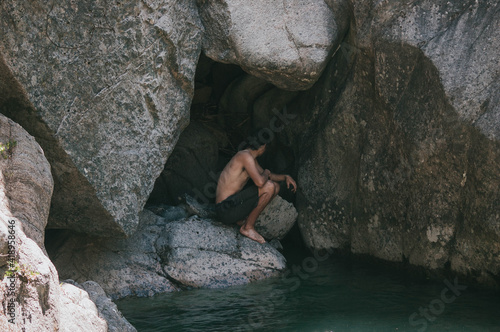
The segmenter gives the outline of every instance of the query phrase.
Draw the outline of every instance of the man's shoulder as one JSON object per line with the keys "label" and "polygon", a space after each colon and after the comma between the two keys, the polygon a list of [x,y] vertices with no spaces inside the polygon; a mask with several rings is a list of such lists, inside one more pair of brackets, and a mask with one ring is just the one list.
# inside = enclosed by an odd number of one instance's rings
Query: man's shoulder
{"label": "man's shoulder", "polygon": [[240,150],[242,151],[238,151],[233,158],[236,160],[245,161],[245,160],[249,160],[249,158],[253,158],[249,151],[245,150]]}
{"label": "man's shoulder", "polygon": [[252,155],[247,151],[246,150],[242,150],[237,152],[230,161],[231,167],[241,167],[243,170],[253,159]]}

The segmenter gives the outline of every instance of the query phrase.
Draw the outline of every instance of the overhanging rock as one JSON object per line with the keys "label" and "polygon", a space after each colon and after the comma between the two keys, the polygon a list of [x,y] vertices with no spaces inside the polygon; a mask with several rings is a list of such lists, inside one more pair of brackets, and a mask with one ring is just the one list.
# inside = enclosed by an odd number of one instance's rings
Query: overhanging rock
{"label": "overhanging rock", "polygon": [[198,0],[202,20],[206,30],[203,41],[203,50],[207,56],[217,61],[239,65],[250,74],[268,81],[283,89],[292,90],[307,90],[317,81],[330,59],[332,54],[338,47],[348,29],[350,14],[348,2],[343,0],[317,1],[267,1],[221,0],[210,1]]}
{"label": "overhanging rock", "polygon": [[143,207],[154,184],[184,127],[188,124],[190,103],[193,95],[193,82],[196,64],[201,48],[201,25],[194,1],[145,1],[129,2],[94,0],[90,1],[26,2],[7,0],[0,3],[0,50],[4,61],[0,61],[0,111],[22,125],[36,138],[44,150],[51,165],[55,186],[48,228],[65,228],[97,235],[129,235],[137,228],[138,213]]}

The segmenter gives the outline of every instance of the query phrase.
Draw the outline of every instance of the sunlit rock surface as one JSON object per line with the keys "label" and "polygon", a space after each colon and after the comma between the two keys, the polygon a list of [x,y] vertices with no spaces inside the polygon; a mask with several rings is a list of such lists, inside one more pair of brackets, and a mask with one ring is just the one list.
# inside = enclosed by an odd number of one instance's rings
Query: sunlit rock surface
{"label": "sunlit rock surface", "polygon": [[155,294],[176,291],[183,287],[206,287],[211,288],[242,284],[276,275],[285,268],[285,259],[277,250],[267,243],[263,245],[240,235],[236,227],[229,227],[209,219],[205,219],[194,216],[177,220],[167,220],[146,210],[141,215],[141,223],[137,232],[129,238],[108,240],[83,236],[69,236],[52,257],[63,278],[69,278],[79,282],[90,280],[97,281],[111,298],[115,299],[130,296],[151,296]]}
{"label": "sunlit rock surface", "polygon": [[198,0],[201,18],[206,31],[203,40],[203,50],[208,57],[220,62],[238,64],[247,72],[264,79],[281,88],[292,90],[304,90],[311,87],[318,79],[334,51],[338,47],[348,28],[348,2],[343,0],[317,1],[264,1],[220,0],[212,1]]}
{"label": "sunlit rock surface", "polygon": [[43,248],[45,230],[54,185],[49,164],[42,149],[32,136],[16,123],[0,114],[0,199],[5,207],[12,211],[14,217],[19,221],[23,231],[28,237],[35,241],[38,246]]}
{"label": "sunlit rock surface", "polygon": [[207,219],[202,219],[195,216],[188,219],[167,224],[164,234],[157,243],[157,250],[165,265],[163,270],[172,278],[186,286],[213,288],[217,288],[247,283],[272,276],[276,276],[286,268],[286,260],[277,250],[268,243],[260,244],[238,233],[238,227],[228,227]]}
{"label": "sunlit rock surface", "polygon": [[[71,285],[60,284],[57,271],[43,250],[43,239],[53,184],[48,163],[41,148],[25,130],[11,120],[0,114],[0,142],[4,148],[0,153],[0,273],[3,277],[0,283],[0,302],[4,304],[0,309],[0,331],[25,331],[29,332],[48,331],[107,331],[107,322],[100,318],[95,304],[89,298],[88,293]],[[14,148],[5,149],[7,142],[17,142]]]}
{"label": "sunlit rock surface", "polygon": [[195,68],[201,49],[201,24],[194,1],[84,1],[32,2],[7,0],[0,3],[0,53],[5,61],[0,63],[0,111],[20,124],[40,142],[52,167],[55,185],[49,224],[49,228],[64,228],[97,235],[120,236],[132,234],[138,225],[138,212],[142,210],[155,181],[174,147],[180,133],[188,123]]}

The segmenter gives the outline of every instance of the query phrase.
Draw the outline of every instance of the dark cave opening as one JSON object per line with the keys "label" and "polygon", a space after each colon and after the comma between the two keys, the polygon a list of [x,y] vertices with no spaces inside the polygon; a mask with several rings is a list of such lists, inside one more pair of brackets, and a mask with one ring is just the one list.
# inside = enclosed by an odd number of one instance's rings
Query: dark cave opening
{"label": "dark cave opening", "polygon": [[[201,53],[195,77],[195,91],[190,111],[190,123],[183,131],[161,174],[157,179],[145,207],[153,212],[159,207],[166,209],[173,206],[185,205],[185,194],[197,199],[201,203],[214,203],[218,176],[227,163],[238,150],[238,146],[247,139],[250,132],[255,128],[268,128],[273,109],[281,108],[299,96],[301,92],[293,92],[282,90],[267,82],[244,72],[242,68],[236,65],[218,63]],[[260,166],[270,169],[274,173],[288,174],[297,179],[297,166],[293,147],[289,145],[289,140],[284,134],[275,132],[272,141],[268,143],[266,153],[258,159]],[[79,233],[63,229],[46,229],[45,246],[50,256],[55,257],[68,238]],[[307,251],[296,222],[281,243],[284,253],[290,252],[299,253]],[[290,192],[280,194],[283,199],[295,204],[295,195]],[[284,124],[278,122],[272,125],[279,127]]]}
{"label": "dark cave opening", "polygon": [[[255,128],[282,128],[283,124],[279,117],[270,123],[275,113],[298,97],[301,92],[292,92],[279,89],[269,82],[246,73],[237,65],[219,63],[207,57],[202,53],[198,63],[195,78],[195,91],[190,111],[190,123],[182,133],[162,172],[155,182],[154,188],[146,204],[146,208],[157,206],[175,206],[184,203],[186,194],[197,199],[199,203],[214,203],[218,176],[227,163]],[[288,174],[296,179],[297,174],[296,157],[287,137],[278,131],[267,130],[269,142],[264,155],[258,158],[259,164],[264,168],[270,169],[273,173]],[[285,240],[296,246],[303,245],[297,225],[295,225]],[[295,204],[295,196],[290,192],[284,192],[280,197]]]}

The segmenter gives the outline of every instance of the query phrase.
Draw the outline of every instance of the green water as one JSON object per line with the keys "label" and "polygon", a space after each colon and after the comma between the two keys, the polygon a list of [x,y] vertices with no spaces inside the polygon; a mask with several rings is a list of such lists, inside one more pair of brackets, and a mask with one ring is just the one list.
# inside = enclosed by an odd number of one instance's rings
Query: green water
{"label": "green water", "polygon": [[476,289],[469,286],[465,290],[461,281],[450,279],[453,290],[444,281],[426,280],[395,269],[373,264],[331,258],[316,265],[311,258],[302,258],[289,266],[305,266],[308,271],[296,270],[283,277],[256,282],[248,285],[212,290],[192,290],[160,295],[150,298],[137,298],[121,300],[117,303],[124,316],[140,331],[374,331],[500,331],[500,293]]}

